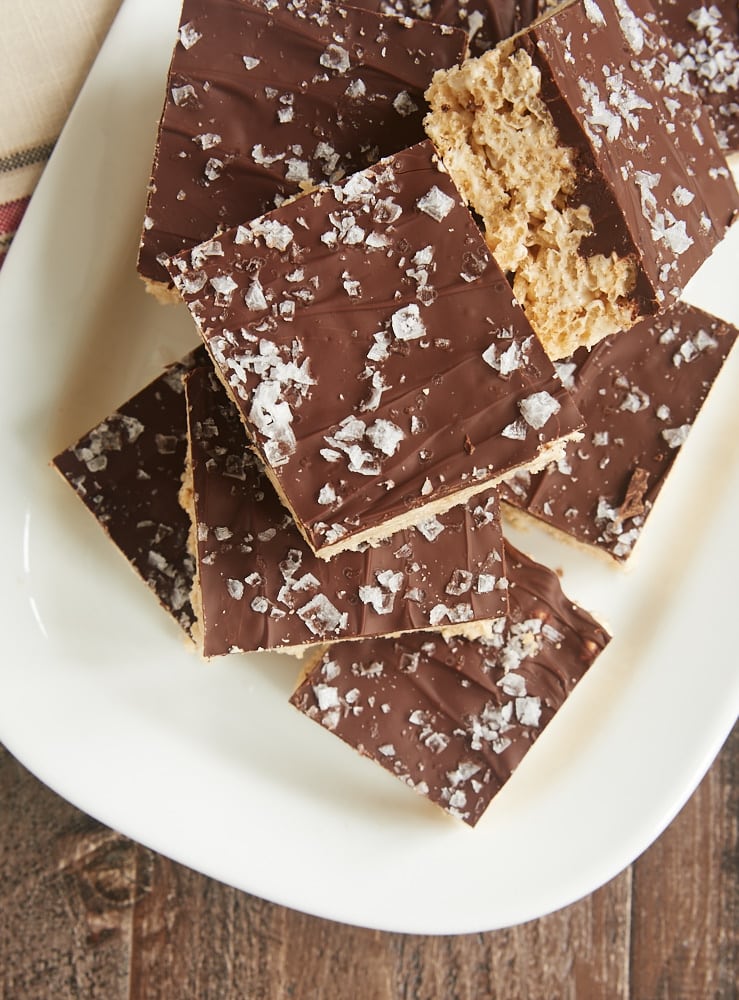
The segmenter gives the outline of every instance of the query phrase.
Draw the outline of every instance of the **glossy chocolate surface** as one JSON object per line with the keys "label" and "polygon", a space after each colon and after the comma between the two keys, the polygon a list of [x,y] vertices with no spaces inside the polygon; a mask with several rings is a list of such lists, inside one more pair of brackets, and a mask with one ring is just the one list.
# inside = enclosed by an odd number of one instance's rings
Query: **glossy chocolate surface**
{"label": "glossy chocolate surface", "polygon": [[139,261],[140,274],[158,283],[170,280],[159,260],[203,241],[221,229],[247,222],[310,185],[338,179],[423,138],[424,91],[436,68],[453,66],[466,54],[466,33],[424,21],[411,21],[313,0],[185,0],[178,40],[172,58],[161,119]]}
{"label": "glossy chocolate surface", "polygon": [[189,633],[194,619],[190,600],[195,562],[187,553],[187,540],[191,522],[177,499],[187,451],[187,432],[183,378],[194,365],[208,361],[204,348],[200,348],[181,362],[174,364],[75,444],[54,458],[53,463],[115,544],[174,619]]}
{"label": "glossy chocolate surface", "polygon": [[712,251],[739,210],[739,197],[719,147],[708,115],[695,94],[681,85],[682,69],[647,0],[578,0],[561,6],[518,38],[515,45],[525,49],[542,72],[542,93],[564,142],[578,150],[580,181],[571,201],[589,205],[595,229],[581,247],[584,253],[636,252],[639,262],[637,293],[645,314],[675,301],[685,284]]}
{"label": "glossy chocolate surface", "polygon": [[508,611],[507,590],[497,496],[493,491],[446,513],[427,525],[400,531],[378,547],[341,553],[328,562],[314,555],[280,502],[257,457],[243,448],[243,428],[231,401],[211,369],[199,369],[187,378],[188,417],[198,559],[197,580],[202,611],[203,652],[207,657],[238,650],[299,647],[307,644],[433,628],[458,631],[478,622],[495,619]]}
{"label": "glossy chocolate surface", "polygon": [[739,151],[739,4],[734,0],[716,0],[700,5],[694,0],[654,0],[654,6],[666,33],[671,39],[678,63],[688,82],[696,88],[712,119],[721,148],[728,151]]}
{"label": "glossy chocolate surface", "polygon": [[739,333],[735,328],[691,306],[679,304],[660,316],[643,321],[624,333],[600,342],[589,354],[581,350],[570,360],[557,364],[586,421],[583,442],[568,445],[565,459],[537,475],[515,475],[501,490],[501,497],[580,541],[600,548],[619,561],[629,558],[669,472],[708,393]]}
{"label": "glossy chocolate surface", "polygon": [[355,0],[352,5],[385,13],[424,19],[462,29],[468,33],[471,55],[479,55],[530,24],[547,6],[545,0]]}
{"label": "glossy chocolate surface", "polygon": [[380,538],[390,518],[423,519],[429,503],[441,500],[447,507],[464,487],[481,488],[513,468],[532,461],[554,440],[578,429],[580,418],[447,174],[436,167],[430,142],[424,142],[338,185],[313,193],[174,260],[171,271],[211,353],[240,408],[245,423],[311,545],[317,552],[371,530]]}
{"label": "glossy chocolate surface", "polygon": [[500,620],[494,640],[449,640],[421,635],[331,646],[300,684],[292,698],[293,704],[362,754],[372,758],[405,783],[466,823],[474,825],[578,682],[610,640],[603,628],[587,613],[566,598],[555,574],[506,544],[506,557],[510,583],[510,617]]}

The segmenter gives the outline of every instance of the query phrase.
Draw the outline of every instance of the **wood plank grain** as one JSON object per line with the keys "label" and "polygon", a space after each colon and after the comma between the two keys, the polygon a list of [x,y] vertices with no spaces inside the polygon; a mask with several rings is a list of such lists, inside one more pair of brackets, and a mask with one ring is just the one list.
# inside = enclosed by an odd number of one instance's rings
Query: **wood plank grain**
{"label": "wood plank grain", "polygon": [[551,916],[503,931],[446,937],[388,934],[342,925],[295,912],[221,885],[130,842],[87,817],[42,786],[0,747],[0,999],[9,1000],[96,998],[123,1000],[193,997],[203,1000],[263,1000],[338,998],[432,1000],[647,1000],[736,997],[738,730],[677,821],[635,866],[587,898]]}
{"label": "wood plank grain", "polygon": [[137,848],[129,841],[81,813],[39,783],[0,746],[0,996],[5,1000],[95,1000],[128,996],[132,905],[137,889],[134,860]]}
{"label": "wood plank grain", "polygon": [[499,998],[503,1000],[573,1000],[578,997],[596,1000],[628,1000],[628,962],[631,873],[627,871],[607,885],[583,900],[549,916],[509,929],[474,935],[433,939],[418,937],[401,938],[396,943],[400,960],[397,972],[397,989],[391,996],[425,999],[476,1000],[480,998]]}
{"label": "wood plank grain", "polygon": [[[134,964],[131,987],[133,996],[165,1000],[175,982],[184,995],[201,998],[246,997],[256,1000],[289,997],[312,1000],[330,997],[387,1000],[406,997],[415,1000],[479,1000],[486,997],[535,1000],[582,997],[591,1000],[627,998],[630,895],[629,871],[585,900],[557,914],[508,931],[449,937],[403,936],[347,926],[301,914],[227,888],[158,858],[151,892],[137,903],[134,924]],[[187,899],[186,912],[176,906],[177,900]]]}
{"label": "wood plank grain", "polygon": [[640,1000],[734,1000],[739,995],[737,952],[739,925],[739,727],[735,728],[718,758],[685,808],[648,853],[634,864],[634,898],[631,957],[632,996]]}

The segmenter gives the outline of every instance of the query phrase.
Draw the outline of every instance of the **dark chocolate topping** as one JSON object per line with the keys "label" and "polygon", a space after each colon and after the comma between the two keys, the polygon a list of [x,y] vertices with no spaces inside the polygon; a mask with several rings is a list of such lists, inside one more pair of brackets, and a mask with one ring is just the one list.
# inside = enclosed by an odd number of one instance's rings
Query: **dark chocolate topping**
{"label": "dark chocolate topping", "polygon": [[172,366],[71,447],[54,458],[53,463],[137,572],[186,632],[190,632],[194,618],[190,601],[195,561],[186,553],[190,520],[177,500],[187,449],[186,419],[183,378],[192,367],[208,359],[203,347]]}
{"label": "dark chocolate topping", "polygon": [[739,333],[736,328],[687,304],[678,304],[658,317],[643,321],[625,333],[604,340],[589,353],[578,351],[572,360],[557,364],[586,421],[583,442],[568,445],[565,459],[537,475],[518,475],[502,488],[501,497],[585,543],[596,545],[618,560],[628,559],[684,440]]}
{"label": "dark chocolate topping", "polygon": [[249,221],[310,184],[333,181],[423,138],[424,91],[435,69],[456,64],[466,53],[466,34],[449,28],[310,0],[185,0],[179,37],[170,68],[139,260],[140,274],[158,283],[169,279],[159,260],[205,240],[218,230]]}
{"label": "dark chocolate topping", "polygon": [[476,57],[528,25],[547,7],[546,0],[355,0],[351,5],[367,9],[378,10],[382,13],[420,18],[463,29],[469,33],[470,53]]}
{"label": "dark chocolate topping", "polygon": [[313,553],[286,512],[255,455],[245,450],[243,428],[236,410],[212,370],[200,369],[186,379],[198,563],[197,580],[202,610],[203,653],[208,657],[238,650],[294,647],[339,639],[393,634],[409,630],[439,628],[458,631],[476,622],[494,620],[507,612],[507,589],[496,493],[487,494],[438,517],[433,531],[408,528],[377,547],[341,553],[327,563]]}
{"label": "dark chocolate topping", "polygon": [[721,148],[727,151],[739,151],[739,4],[734,0],[716,0],[700,5],[694,0],[654,0],[654,5],[666,34],[670,37],[679,67],[685,78],[680,85],[692,84],[697,90],[711,117]]}
{"label": "dark chocolate topping", "polygon": [[319,550],[368,530],[380,533],[389,520],[400,516],[422,521],[428,504],[439,499],[447,506],[463,488],[482,488],[511,468],[533,461],[551,441],[578,429],[580,418],[447,174],[435,165],[432,145],[427,141],[337,185],[313,193],[172,262],[172,272],[250,432],[310,543]]}
{"label": "dark chocolate topping", "polygon": [[291,699],[297,708],[326,727],[362,754],[372,758],[411,787],[468,824],[474,825],[576,684],[609,641],[608,635],[589,614],[565,598],[555,574],[506,545],[510,579],[511,617],[500,622],[494,639],[474,641],[417,635],[356,643],[339,643],[329,649],[301,683]]}
{"label": "dark chocolate topping", "polygon": [[[739,196],[717,143],[708,115],[694,94],[681,87],[678,60],[656,22],[656,15],[647,0],[585,0],[564,4],[532,27],[516,42],[533,56],[543,75],[545,98],[565,142],[579,151],[587,180],[577,191],[590,206],[596,232],[581,247],[587,253],[622,252],[627,243],[624,225],[641,260],[640,298],[647,298],[650,283],[661,303],[674,301],[690,278],[720,240],[739,209]],[[614,224],[613,201],[623,213],[623,224]],[[601,184],[592,183],[597,172],[602,178]]]}

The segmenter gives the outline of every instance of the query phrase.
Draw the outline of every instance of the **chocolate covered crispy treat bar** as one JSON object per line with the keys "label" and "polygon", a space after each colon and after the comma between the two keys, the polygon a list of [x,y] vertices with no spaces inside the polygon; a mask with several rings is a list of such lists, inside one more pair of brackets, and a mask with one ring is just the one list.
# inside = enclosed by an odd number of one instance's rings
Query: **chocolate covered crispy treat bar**
{"label": "chocolate covered crispy treat bar", "polygon": [[538,475],[517,475],[502,487],[501,497],[584,543],[596,546],[620,562],[629,558],[667,476],[710,389],[739,332],[736,328],[689,305],[678,304],[657,318],[642,322],[626,333],[605,340],[588,354],[583,349],[559,368],[586,419],[584,441],[568,447],[565,458]]}
{"label": "chocolate covered crispy treat bar", "polygon": [[489,487],[514,467],[545,465],[558,441],[577,430],[581,420],[447,174],[437,167],[427,141],[331,187],[312,193],[173,260],[172,273],[275,485],[310,545],[324,558],[423,521]]}
{"label": "chocolate covered crispy treat bar", "polygon": [[695,95],[679,87],[682,71],[646,0],[578,0],[566,4],[494,50],[449,71],[439,71],[426,94],[432,109],[425,123],[458,187],[484,222],[487,241],[500,266],[511,274],[514,293],[552,358],[561,358],[620,331],[676,300],[685,284],[723,236],[739,206],[739,197],[718,146],[707,114]]}
{"label": "chocolate covered crispy treat bar", "polygon": [[609,636],[591,616],[566,598],[554,573],[506,545],[511,616],[500,621],[493,639],[472,641],[420,635],[332,646],[310,669],[291,698],[297,708],[456,817],[473,826],[577,683],[609,641]]}
{"label": "chocolate covered crispy treat bar", "polygon": [[189,635],[194,621],[190,598],[195,562],[186,550],[191,521],[178,502],[178,492],[186,457],[187,441],[183,377],[194,365],[208,362],[204,348],[200,348],[171,367],[73,445],[53,459],[53,464],[91,512],[117,547],[157,597],[160,603]]}
{"label": "chocolate covered crispy treat bar", "polygon": [[166,294],[169,278],[160,260],[207,239],[219,230],[251,220],[307,187],[344,176],[423,138],[424,91],[435,69],[454,65],[466,54],[465,32],[420,21],[411,21],[313,0],[185,0],[179,33],[168,76],[165,101],[159,129],[138,268],[152,290]]}
{"label": "chocolate covered crispy treat bar", "polygon": [[211,370],[201,369],[189,375],[186,384],[190,449],[189,485],[183,492],[193,520],[197,567],[193,602],[199,613],[199,627],[195,630],[205,657],[241,650],[274,649],[298,653],[308,646],[341,639],[390,635],[412,630],[436,628],[450,634],[478,635],[490,630],[491,623],[508,609],[497,496],[489,493],[416,527],[399,532],[384,544],[357,552],[342,552],[329,562],[318,559],[295,527],[253,453],[244,450],[242,425],[228,396]]}
{"label": "chocolate covered crispy treat bar", "polygon": [[739,4],[734,0],[716,0],[703,4],[693,0],[654,0],[655,9],[673,46],[679,67],[684,76],[680,83],[681,87],[692,85],[696,88],[712,119],[721,148],[727,151],[739,151]]}

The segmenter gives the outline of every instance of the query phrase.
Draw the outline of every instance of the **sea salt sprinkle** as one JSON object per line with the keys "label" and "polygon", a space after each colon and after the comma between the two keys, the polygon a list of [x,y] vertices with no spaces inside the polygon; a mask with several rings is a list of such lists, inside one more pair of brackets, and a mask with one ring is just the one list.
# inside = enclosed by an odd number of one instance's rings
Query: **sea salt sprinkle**
{"label": "sea salt sprinkle", "polygon": [[626,337],[617,336],[595,346],[588,354],[578,354],[569,371],[570,391],[586,422],[582,442],[567,444],[563,459],[538,473],[515,476],[505,484],[503,496],[508,503],[524,509],[581,542],[601,548],[620,562],[629,559],[646,525],[658,495],[737,336],[737,330],[721,320],[685,303],[677,303],[653,318],[636,325]]}
{"label": "sea salt sprinkle", "polygon": [[[499,617],[508,605],[505,593],[492,587],[473,588],[479,574],[500,566],[502,539],[496,494],[488,494],[478,500],[490,516],[483,523],[466,508],[456,508],[440,515],[428,537],[410,527],[375,545],[336,554],[330,562],[317,557],[306,542],[254,454],[244,454],[244,427],[215,374],[205,367],[189,376],[187,390],[189,424],[192,429],[189,512],[196,529],[198,606],[202,609],[203,654],[209,658],[236,650],[275,649],[298,652],[305,647],[341,639],[389,634],[426,627],[432,614],[438,614],[441,627],[449,633],[480,627],[486,620]],[[340,499],[332,483],[323,483],[318,490],[323,511],[329,516]],[[327,518],[327,530],[340,534],[342,525]],[[233,477],[235,456],[241,457],[240,478]],[[238,602],[239,614],[228,613]],[[460,561],[460,543],[466,556]]]}
{"label": "sea salt sprinkle", "polygon": [[[419,634],[334,646],[300,683],[291,700],[299,710],[378,763],[404,783],[462,821],[474,825],[571,690],[609,639],[589,615],[567,600],[554,573],[508,548],[506,554],[512,577],[510,614],[496,620],[488,637],[472,641]],[[331,679],[326,678],[323,667],[330,667]]]}
{"label": "sea salt sprinkle", "polygon": [[[314,550],[325,556],[388,535],[402,523],[419,524],[422,534],[443,530],[423,509],[433,502],[440,511],[456,503],[463,487],[483,491],[501,467],[528,462],[579,425],[579,418],[448,175],[439,165],[428,141],[217,236],[222,253],[181,254],[171,268],[249,431],[284,494],[284,500]],[[493,405],[495,413],[521,412],[515,431],[481,422],[478,410]],[[462,295],[469,320],[460,336],[448,336]],[[476,371],[485,389],[481,398],[467,390]],[[515,450],[498,448],[501,433],[515,443]],[[191,294],[187,283],[196,276],[206,284]],[[444,225],[444,254],[439,253],[438,224]],[[379,508],[376,493],[386,497]],[[454,622],[463,612],[452,609]]]}

